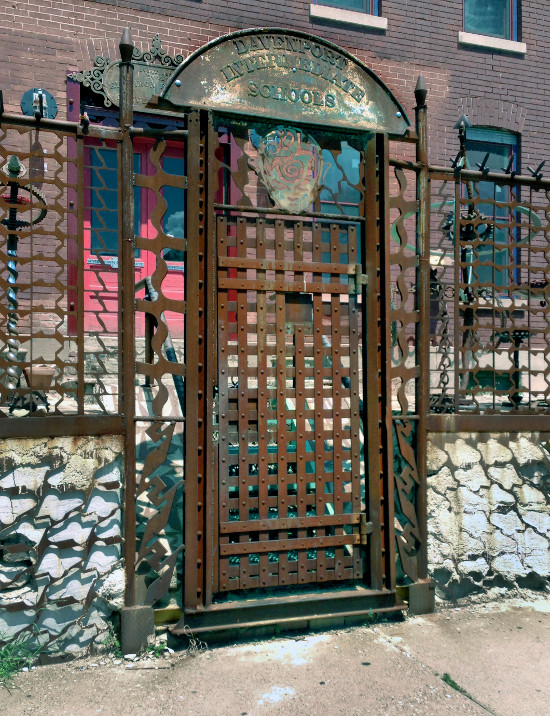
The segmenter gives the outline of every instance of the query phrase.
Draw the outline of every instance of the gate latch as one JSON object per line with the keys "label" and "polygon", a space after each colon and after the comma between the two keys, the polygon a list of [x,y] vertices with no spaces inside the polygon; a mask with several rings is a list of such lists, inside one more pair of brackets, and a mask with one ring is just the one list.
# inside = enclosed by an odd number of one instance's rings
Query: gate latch
{"label": "gate latch", "polygon": [[360,513],[360,545],[367,545],[367,536],[372,533],[373,526],[371,521],[367,521],[367,517],[366,513]]}
{"label": "gate latch", "polygon": [[355,264],[355,276],[354,281],[350,281],[350,294],[360,294],[362,287],[367,285],[367,274],[362,273],[362,268],[361,264]]}

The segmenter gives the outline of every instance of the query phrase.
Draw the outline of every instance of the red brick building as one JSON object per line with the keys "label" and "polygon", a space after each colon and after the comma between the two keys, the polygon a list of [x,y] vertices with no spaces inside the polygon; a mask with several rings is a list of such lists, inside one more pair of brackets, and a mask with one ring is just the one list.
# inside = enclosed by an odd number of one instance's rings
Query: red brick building
{"label": "red brick building", "polygon": [[430,161],[445,164],[457,151],[456,131],[452,127],[464,112],[473,125],[500,129],[520,135],[521,162],[524,167],[546,156],[548,117],[542,91],[550,64],[550,50],[543,40],[550,20],[550,10],[544,2],[513,0],[478,3],[468,0],[404,4],[395,0],[328,0],[317,5],[301,0],[290,0],[282,5],[266,0],[221,4],[206,0],[164,0],[157,3],[99,0],[92,2],[34,2],[19,0],[7,4],[0,12],[4,99],[6,110],[17,109],[23,90],[40,85],[53,93],[60,107],[60,119],[66,114],[65,78],[68,71],[90,69],[96,54],[116,59],[121,30],[128,25],[137,46],[145,51],[157,32],[167,53],[186,56],[209,41],[234,30],[267,26],[295,29],[320,36],[350,51],[374,70],[393,91],[411,117],[414,86],[419,73],[425,76],[429,93]]}

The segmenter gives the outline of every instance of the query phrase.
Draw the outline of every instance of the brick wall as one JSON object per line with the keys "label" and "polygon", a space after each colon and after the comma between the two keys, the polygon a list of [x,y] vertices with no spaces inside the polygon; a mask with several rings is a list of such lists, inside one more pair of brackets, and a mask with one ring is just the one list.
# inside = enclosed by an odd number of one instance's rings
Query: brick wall
{"label": "brick wall", "polygon": [[169,52],[180,52],[185,56],[210,40],[230,31],[249,27],[272,26],[293,28],[321,36],[347,49],[369,65],[390,87],[412,117],[414,84],[420,71],[426,77],[429,93],[431,162],[446,163],[457,151],[456,132],[451,128],[465,108],[475,108],[475,120],[522,132],[522,161],[524,166],[550,154],[549,117],[542,94],[550,66],[550,50],[544,40],[550,25],[550,6],[540,0],[523,2],[521,39],[528,45],[526,57],[458,46],[457,40],[462,21],[462,4],[459,0],[421,1],[404,5],[400,0],[383,0],[383,15],[388,18],[388,31],[382,33],[352,26],[310,19],[308,1],[288,0],[283,4],[269,0],[230,0],[223,4],[210,0],[160,0],[152,4],[133,0],[79,0],[72,2],[57,0],[11,0],[0,11],[0,57],[3,69],[2,87],[10,110],[16,110],[23,90],[33,86],[44,86],[54,93],[60,105],[60,118],[66,113],[64,81],[67,69],[88,69],[97,53],[117,57],[117,47],[122,28],[130,26],[135,43],[145,49],[157,31]]}

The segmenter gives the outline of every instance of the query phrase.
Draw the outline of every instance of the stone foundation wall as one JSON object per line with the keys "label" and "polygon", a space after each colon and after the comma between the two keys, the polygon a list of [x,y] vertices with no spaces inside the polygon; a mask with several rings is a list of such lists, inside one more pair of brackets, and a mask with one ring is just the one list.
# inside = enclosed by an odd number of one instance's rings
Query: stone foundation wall
{"label": "stone foundation wall", "polygon": [[20,635],[40,644],[44,654],[81,653],[104,642],[108,632],[110,615],[122,607],[124,578],[121,562],[121,506],[123,441],[118,436],[2,440],[0,444],[0,644]]}
{"label": "stone foundation wall", "polygon": [[436,580],[437,593],[441,598],[454,599],[496,588],[547,588],[550,583],[550,433],[476,433],[434,433],[429,436],[428,451],[428,545],[431,576]]}

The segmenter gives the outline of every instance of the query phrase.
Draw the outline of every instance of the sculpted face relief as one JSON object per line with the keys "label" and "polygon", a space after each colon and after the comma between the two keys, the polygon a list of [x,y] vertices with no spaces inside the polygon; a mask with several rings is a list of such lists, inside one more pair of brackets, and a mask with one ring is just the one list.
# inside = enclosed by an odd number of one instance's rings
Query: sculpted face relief
{"label": "sculpted face relief", "polygon": [[259,142],[256,157],[251,157],[249,162],[257,172],[268,190],[270,197],[278,208],[296,213],[301,213],[308,210],[325,178],[328,169],[323,160],[320,146],[311,136],[302,131],[291,127],[279,126],[267,133]]}

